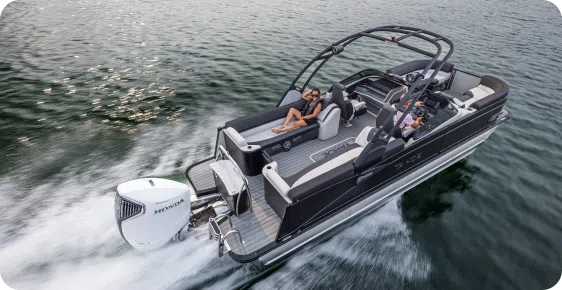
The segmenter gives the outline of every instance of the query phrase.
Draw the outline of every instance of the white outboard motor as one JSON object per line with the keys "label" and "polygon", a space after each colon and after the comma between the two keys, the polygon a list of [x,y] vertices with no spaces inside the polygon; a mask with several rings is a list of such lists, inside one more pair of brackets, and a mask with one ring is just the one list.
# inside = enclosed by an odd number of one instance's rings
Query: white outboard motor
{"label": "white outboard motor", "polygon": [[115,201],[115,216],[122,237],[136,249],[144,252],[158,249],[166,244],[179,232],[185,227],[187,229],[190,219],[190,191],[188,185],[169,180],[156,178],[144,178],[126,182],[118,185]]}

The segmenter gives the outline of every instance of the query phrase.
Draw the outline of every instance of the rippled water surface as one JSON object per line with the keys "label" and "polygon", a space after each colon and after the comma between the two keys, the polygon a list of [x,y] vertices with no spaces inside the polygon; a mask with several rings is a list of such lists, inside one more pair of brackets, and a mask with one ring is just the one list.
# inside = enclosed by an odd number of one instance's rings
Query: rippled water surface
{"label": "rippled water surface", "polygon": [[[379,1],[311,1],[304,3],[283,0],[181,1],[124,0],[120,1],[45,1],[19,0],[6,6],[0,19],[0,271],[4,280],[15,289],[143,289],[228,288],[249,278],[256,273],[225,258],[217,259],[215,245],[207,243],[205,231],[195,231],[187,241],[147,255],[136,253],[122,241],[114,222],[112,209],[114,185],[137,177],[181,172],[194,161],[212,154],[216,129],[227,120],[273,106],[305,63],[330,43],[358,31],[382,25],[398,24],[422,27],[450,37],[457,47],[451,61],[459,68],[479,74],[496,74],[512,86],[507,106],[513,117],[471,156],[434,177],[324,243],[304,250],[252,287],[259,289],[546,289],[561,277],[562,207],[562,151],[560,122],[562,18],[554,5],[545,1]],[[413,56],[387,47],[378,53],[360,46],[349,50],[320,74],[315,84],[322,88],[366,67],[384,69]]]}

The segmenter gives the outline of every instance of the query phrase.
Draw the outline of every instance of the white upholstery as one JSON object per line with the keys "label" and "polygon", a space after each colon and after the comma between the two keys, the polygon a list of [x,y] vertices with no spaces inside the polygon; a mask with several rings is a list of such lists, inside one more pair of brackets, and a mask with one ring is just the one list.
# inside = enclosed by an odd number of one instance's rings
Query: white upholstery
{"label": "white upholstery", "polygon": [[227,127],[229,128],[224,129],[224,131],[237,146],[242,147],[246,147],[248,144],[246,140],[234,129],[231,127]]}
{"label": "white upholstery", "polygon": [[231,195],[240,194],[240,189],[244,186],[244,181],[241,176],[237,174],[233,174],[236,170],[233,162],[229,160],[218,160],[220,161],[214,162],[209,165],[213,171],[222,181],[226,189],[227,194]]}
{"label": "white upholstery", "polygon": [[353,99],[350,101],[354,109],[354,116],[356,111],[357,112],[360,109],[366,106],[366,103],[362,101],[358,101],[358,100]]}
{"label": "white upholstery", "polygon": [[321,166],[315,168],[305,174],[301,177],[293,184],[292,188],[296,187],[321,175],[327,172],[356,158],[360,155],[364,148],[363,147],[359,147],[346,152],[340,155],[329,161]]}
{"label": "white upholstery", "polygon": [[[364,128],[356,138],[354,142],[360,146],[363,147],[367,146],[367,144],[371,141],[367,138],[369,137],[369,133],[374,129],[374,127],[368,126]],[[389,143],[397,138],[391,137],[389,139]]]}
{"label": "white upholstery", "polygon": [[276,161],[273,162],[263,167],[262,172],[263,175],[272,185],[284,198],[288,203],[292,202],[287,196],[287,194],[290,189],[290,187],[285,181],[278,173],[278,165]]}
{"label": "white upholstery", "polygon": [[338,134],[339,130],[341,111],[339,107],[335,104],[331,104],[322,111],[317,115],[319,126],[319,133],[318,138],[321,140],[326,140],[335,136]]}
{"label": "white upholstery", "polygon": [[368,141],[368,136],[370,132],[374,127],[368,126],[364,128],[356,138],[355,141],[355,143],[362,147],[364,147],[368,144],[369,140]]}
{"label": "white upholstery", "polygon": [[485,97],[494,93],[495,91],[492,89],[484,85],[479,85],[479,86],[472,89],[470,91],[474,96],[470,99],[464,102],[465,107],[468,107],[473,103]]}

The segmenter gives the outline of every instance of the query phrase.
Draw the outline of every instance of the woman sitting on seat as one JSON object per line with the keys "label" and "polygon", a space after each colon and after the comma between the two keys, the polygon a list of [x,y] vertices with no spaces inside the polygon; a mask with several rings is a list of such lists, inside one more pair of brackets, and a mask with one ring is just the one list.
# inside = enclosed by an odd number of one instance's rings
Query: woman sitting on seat
{"label": "woman sitting on seat", "polygon": [[[316,117],[320,112],[322,108],[321,99],[320,97],[321,93],[318,88],[315,88],[302,94],[302,98],[307,101],[307,102],[302,111],[300,111],[294,108],[290,108],[287,116],[283,124],[278,128],[272,129],[273,132],[277,134],[290,131],[295,129],[301,127],[307,126],[316,123]],[[297,120],[290,125],[288,125],[294,116],[295,119]]]}

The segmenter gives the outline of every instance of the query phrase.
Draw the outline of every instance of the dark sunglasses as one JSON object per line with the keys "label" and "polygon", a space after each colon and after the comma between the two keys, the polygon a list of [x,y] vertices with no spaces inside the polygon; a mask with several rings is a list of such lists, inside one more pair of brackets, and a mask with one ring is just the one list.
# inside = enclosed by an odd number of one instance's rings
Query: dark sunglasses
{"label": "dark sunglasses", "polygon": [[319,94],[311,94],[312,97],[319,97]]}

